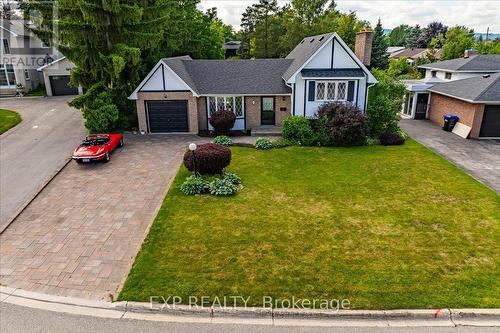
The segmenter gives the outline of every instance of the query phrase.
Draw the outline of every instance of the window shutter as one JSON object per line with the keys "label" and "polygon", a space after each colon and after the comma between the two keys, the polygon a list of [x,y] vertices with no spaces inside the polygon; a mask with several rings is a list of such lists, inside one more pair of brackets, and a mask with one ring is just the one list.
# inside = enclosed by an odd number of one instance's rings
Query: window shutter
{"label": "window shutter", "polygon": [[348,88],[347,99],[349,102],[353,102],[354,98],[354,93],[355,81],[349,81],[348,84]]}
{"label": "window shutter", "polygon": [[315,81],[309,81],[308,99],[308,101],[314,101],[315,99]]}

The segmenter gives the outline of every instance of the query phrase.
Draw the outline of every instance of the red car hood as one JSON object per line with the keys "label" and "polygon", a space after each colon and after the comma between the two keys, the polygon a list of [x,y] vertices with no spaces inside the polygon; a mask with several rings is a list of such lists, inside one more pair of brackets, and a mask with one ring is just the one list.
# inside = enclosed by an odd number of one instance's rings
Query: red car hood
{"label": "red car hood", "polygon": [[90,157],[99,155],[103,154],[105,150],[105,146],[78,146],[74,151],[73,156],[76,157]]}

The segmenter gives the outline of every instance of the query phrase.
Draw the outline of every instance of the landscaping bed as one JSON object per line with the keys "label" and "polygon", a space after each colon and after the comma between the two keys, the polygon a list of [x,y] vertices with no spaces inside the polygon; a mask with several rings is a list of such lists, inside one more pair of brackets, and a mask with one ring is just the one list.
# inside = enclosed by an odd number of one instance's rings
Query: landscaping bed
{"label": "landscaping bed", "polygon": [[0,109],[0,134],[2,134],[22,121],[21,116],[16,112],[4,109]]}
{"label": "landscaping bed", "polygon": [[412,140],[408,140],[403,146],[367,146],[344,148],[296,147],[267,150],[231,147],[233,158],[227,171],[237,173],[242,179],[245,188],[232,197],[185,196],[179,188],[190,173],[182,166],[171,187],[144,243],[121,293],[119,299],[149,302],[151,296],[180,296],[185,303],[189,296],[219,296],[239,295],[251,298],[246,305],[261,306],[264,295],[277,299],[349,299],[352,308],[363,309],[500,307],[500,197],[447,161]]}

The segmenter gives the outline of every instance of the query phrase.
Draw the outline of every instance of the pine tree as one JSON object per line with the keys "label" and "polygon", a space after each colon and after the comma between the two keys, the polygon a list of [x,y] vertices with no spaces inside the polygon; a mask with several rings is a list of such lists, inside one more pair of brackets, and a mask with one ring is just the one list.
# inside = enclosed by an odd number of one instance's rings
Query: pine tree
{"label": "pine tree", "polygon": [[374,30],[374,34],[372,47],[371,62],[371,66],[381,69],[386,69],[388,64],[387,45],[384,35],[382,25],[380,19],[379,19],[377,24]]}

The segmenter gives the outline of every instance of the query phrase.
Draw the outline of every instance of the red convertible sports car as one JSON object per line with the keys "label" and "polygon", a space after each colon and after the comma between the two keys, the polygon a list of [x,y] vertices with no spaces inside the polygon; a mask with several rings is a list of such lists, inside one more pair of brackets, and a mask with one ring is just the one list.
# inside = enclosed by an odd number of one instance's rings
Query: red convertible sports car
{"label": "red convertible sports car", "polygon": [[101,161],[108,162],[110,159],[110,153],[118,147],[122,147],[124,143],[122,134],[98,134],[89,136],[74,150],[72,158],[78,163],[84,163],[92,161]]}

